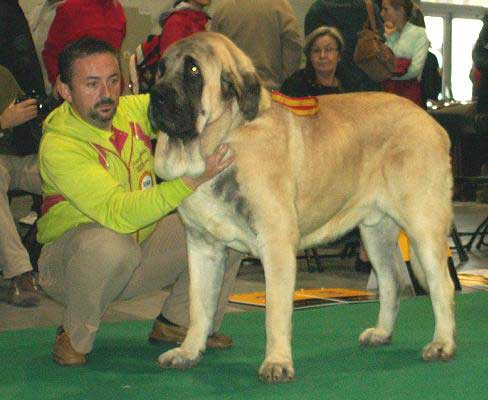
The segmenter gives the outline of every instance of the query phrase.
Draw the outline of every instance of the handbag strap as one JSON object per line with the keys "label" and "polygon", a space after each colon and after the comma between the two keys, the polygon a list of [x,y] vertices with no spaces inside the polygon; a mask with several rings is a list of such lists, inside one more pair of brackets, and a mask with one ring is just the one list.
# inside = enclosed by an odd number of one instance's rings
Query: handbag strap
{"label": "handbag strap", "polygon": [[375,18],[374,14],[373,5],[371,0],[365,0],[366,7],[368,15],[369,23],[372,30],[376,33],[378,33],[376,26]]}

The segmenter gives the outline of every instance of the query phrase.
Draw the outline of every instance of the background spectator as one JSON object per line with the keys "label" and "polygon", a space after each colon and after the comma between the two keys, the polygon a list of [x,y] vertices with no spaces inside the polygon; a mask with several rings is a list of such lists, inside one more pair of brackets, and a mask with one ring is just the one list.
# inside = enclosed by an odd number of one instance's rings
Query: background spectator
{"label": "background spectator", "polygon": [[[437,57],[430,51],[428,51],[421,77],[420,84],[422,105],[426,109],[428,100],[437,101],[438,97],[442,90],[442,77]],[[423,13],[418,5],[414,2],[410,22],[413,24],[424,28],[426,27]],[[394,31],[394,26],[392,30],[390,33]]]}
{"label": "background spectator", "polygon": [[425,28],[415,25],[410,22],[413,10],[413,4],[411,0],[382,0],[382,6],[381,15],[385,22],[391,23],[394,27],[394,31],[386,34],[386,43],[392,50],[396,58],[396,66],[393,79],[382,82],[384,90],[407,98],[414,102],[420,106],[424,107],[421,96],[420,80],[430,44],[426,34]]}
{"label": "background spectator", "polygon": [[284,80],[299,68],[301,59],[302,37],[294,12],[287,0],[220,0],[212,17],[211,29],[224,34],[237,44],[252,60],[264,86],[269,89],[278,89]]}
{"label": "background spectator", "polygon": [[312,96],[339,93],[352,91],[355,85],[352,83],[354,78],[347,75],[341,67],[341,56],[344,50],[344,39],[340,33],[336,28],[323,26],[316,29],[309,34],[305,40],[304,52],[306,57],[306,67],[297,71],[292,76],[285,80],[280,90],[284,94],[295,97]]}
{"label": "background spectator", "polygon": [[7,194],[9,190],[22,190],[40,194],[41,183],[37,165],[37,156],[33,155],[22,157],[15,155],[16,149],[13,143],[13,128],[33,119],[37,116],[37,109],[36,100],[28,99],[17,104],[15,100],[24,94],[12,74],[4,67],[0,65],[0,204],[0,265],[5,279],[10,280],[9,286],[3,300],[12,305],[27,307],[38,305],[39,298],[33,294],[39,291],[33,275],[29,254],[23,245],[11,213]]}
{"label": "background spectator", "polygon": [[[357,65],[353,60],[353,56],[357,41],[357,33],[362,30],[365,22],[368,18],[366,7],[364,0],[316,0],[310,8],[305,17],[305,34],[307,35],[315,29],[321,26],[331,26],[336,28],[340,31],[344,38],[345,44],[345,48],[341,56],[341,66],[346,76],[355,77],[354,86],[354,91],[362,91],[381,90],[380,84],[370,79]],[[377,5],[373,3],[376,19],[376,25],[382,35],[383,33],[383,26]]]}
{"label": "background spectator", "polygon": [[124,11],[122,6],[118,0],[65,0],[62,4],[58,5],[54,19],[48,33],[42,54],[44,62],[51,85],[55,84],[58,74],[58,57],[60,53],[66,45],[82,37],[89,36],[105,41],[119,51],[126,34],[126,20]]}
{"label": "background spectator", "polygon": [[[34,44],[27,20],[18,0],[0,0],[0,64],[7,68],[24,93],[31,97],[45,98],[45,89],[40,62],[37,56]],[[31,119],[29,123],[25,123],[15,126],[15,135],[11,136],[11,143],[15,148],[15,152],[19,155],[26,155],[36,153],[40,136],[40,120]],[[39,209],[41,200],[39,196],[34,196],[33,210]],[[11,96],[10,92],[6,92],[5,96]]]}
{"label": "background spectator", "polygon": [[65,0],[46,0],[33,9],[27,16],[34,44],[36,49],[38,60],[40,61],[46,93],[49,94],[52,92],[52,87],[49,81],[42,57],[42,53],[48,34],[48,32],[55,16],[57,6]]}
{"label": "background spectator", "polygon": [[18,0],[0,0],[0,64],[9,70],[21,88],[26,93],[30,93],[34,90],[39,94],[44,94],[44,84],[40,64],[35,49],[28,23],[20,6]]}
{"label": "background spectator", "polygon": [[162,55],[166,49],[173,43],[194,33],[206,30],[208,22],[210,18],[203,9],[211,4],[211,0],[193,0],[185,1],[179,0],[174,3],[174,8],[161,14],[159,20],[162,31],[160,38],[160,54]]}
{"label": "background spectator", "polygon": [[159,35],[149,35],[136,49],[129,61],[129,75],[131,83],[131,89],[134,94],[143,93],[147,93],[154,84],[156,77],[159,60],[165,51],[171,44],[196,32],[207,30],[207,24],[210,18],[203,10],[206,6],[210,4],[211,0],[196,0],[184,1],[180,0],[175,2],[172,9],[160,15],[159,20],[161,31]]}
{"label": "background spectator", "polygon": [[475,123],[477,131],[484,135],[488,135],[488,14],[485,14],[483,20],[483,26],[481,30],[472,52],[473,61],[473,65],[479,72],[479,78],[477,90],[477,107],[475,119]]}

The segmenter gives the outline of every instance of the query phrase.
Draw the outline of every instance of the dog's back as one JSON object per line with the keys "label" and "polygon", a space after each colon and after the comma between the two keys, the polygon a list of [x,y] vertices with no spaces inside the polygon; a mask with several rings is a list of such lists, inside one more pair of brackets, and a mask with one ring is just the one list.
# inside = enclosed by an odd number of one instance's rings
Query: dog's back
{"label": "dog's back", "polygon": [[448,223],[451,217],[450,204],[452,182],[449,155],[449,139],[444,129],[424,111],[409,101],[394,95],[382,93],[362,93],[358,94],[332,95],[319,97],[319,110],[316,115],[304,117],[295,115],[283,105],[275,104],[258,118],[237,130],[230,141],[237,155],[236,163],[240,180],[276,182],[286,176],[286,182],[291,176],[293,184],[287,189],[287,183],[275,188],[283,196],[293,196],[289,201],[296,209],[301,237],[310,236],[303,241],[308,245],[325,240],[332,239],[352,228],[365,218],[371,218],[377,210],[398,213],[396,209],[411,207],[428,199],[428,204],[436,210],[437,218]]}

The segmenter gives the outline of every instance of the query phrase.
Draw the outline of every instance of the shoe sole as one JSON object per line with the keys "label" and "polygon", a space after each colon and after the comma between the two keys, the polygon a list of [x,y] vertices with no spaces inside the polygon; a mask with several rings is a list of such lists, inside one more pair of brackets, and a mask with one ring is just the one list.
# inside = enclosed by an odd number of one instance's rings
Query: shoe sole
{"label": "shoe sole", "polygon": [[76,366],[81,366],[85,364],[86,364],[86,360],[82,361],[74,362],[69,362],[56,355],[55,353],[52,353],[53,361],[59,365],[62,366],[70,367],[71,366],[75,367]]}

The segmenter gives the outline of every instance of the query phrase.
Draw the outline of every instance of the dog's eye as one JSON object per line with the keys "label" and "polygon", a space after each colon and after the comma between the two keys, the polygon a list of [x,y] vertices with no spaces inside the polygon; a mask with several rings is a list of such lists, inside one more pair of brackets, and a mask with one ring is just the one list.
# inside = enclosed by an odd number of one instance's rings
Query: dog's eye
{"label": "dog's eye", "polygon": [[190,71],[192,75],[199,75],[200,73],[200,72],[197,66],[195,65],[194,65],[190,67]]}
{"label": "dog's eye", "polygon": [[183,73],[181,78],[184,83],[184,90],[190,97],[195,99],[199,97],[201,93],[203,85],[203,75],[201,70],[198,64],[194,58],[190,56],[186,56],[184,62]]}
{"label": "dog's eye", "polygon": [[184,69],[185,73],[185,77],[188,79],[193,79],[202,77],[201,76],[201,72],[199,67],[195,60],[191,57],[187,57],[185,60]]}
{"label": "dog's eye", "polygon": [[191,78],[199,77],[200,75],[200,70],[199,68],[196,64],[192,63],[191,63],[187,66],[188,76]]}

